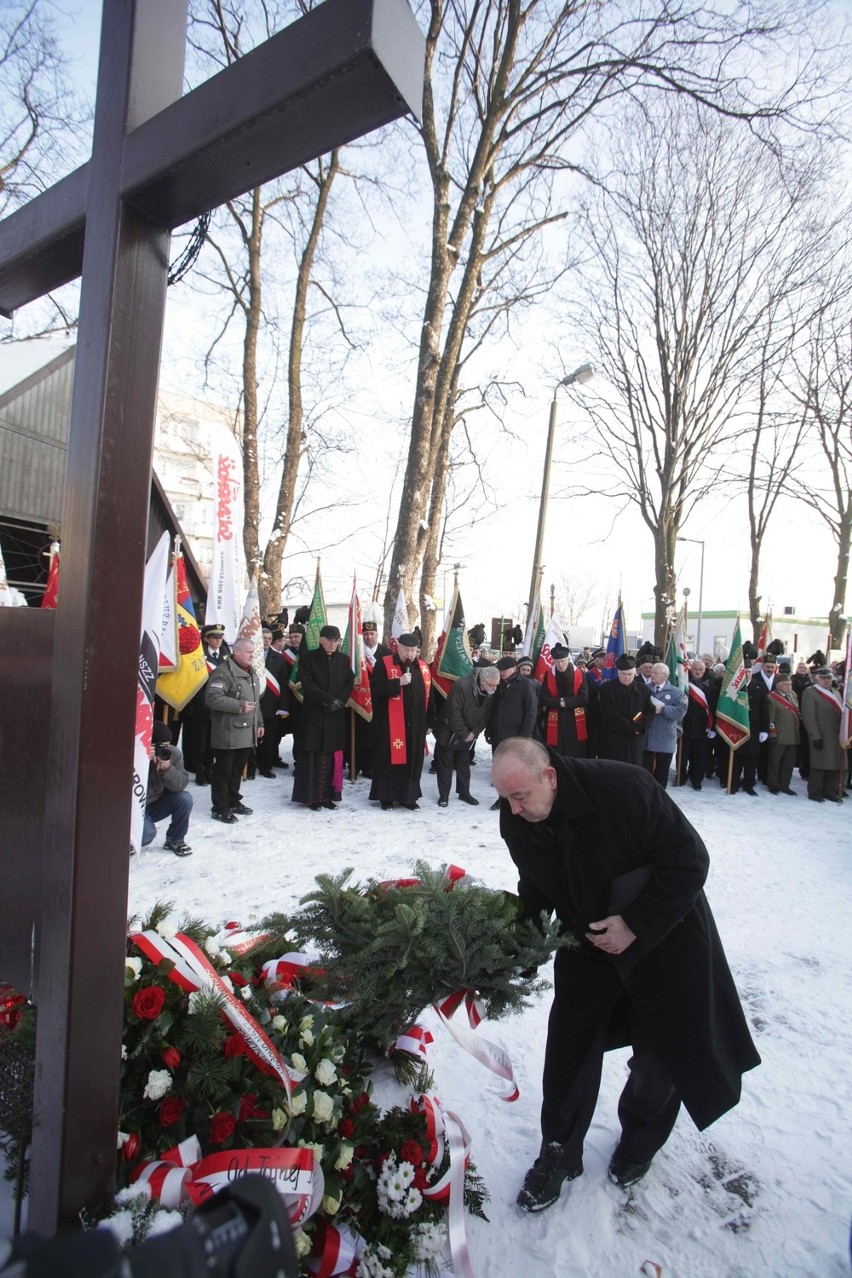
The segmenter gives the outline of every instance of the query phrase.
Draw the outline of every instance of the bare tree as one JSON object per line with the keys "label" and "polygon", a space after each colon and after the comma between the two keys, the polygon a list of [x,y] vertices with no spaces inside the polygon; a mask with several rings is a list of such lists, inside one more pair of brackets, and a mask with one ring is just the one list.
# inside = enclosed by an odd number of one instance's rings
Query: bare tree
{"label": "bare tree", "polygon": [[804,421],[817,441],[820,466],[818,477],[808,480],[800,477],[795,494],[818,514],[831,531],[837,545],[837,561],[829,623],[832,647],[842,647],[846,620],[845,614],[852,529],[852,322],[849,317],[852,281],[847,275],[823,310],[814,319],[806,349],[797,354],[798,396]]}
{"label": "bare tree", "polygon": [[[506,270],[523,262],[543,232],[566,215],[554,197],[554,175],[577,170],[571,149],[579,132],[614,96],[657,88],[673,94],[685,93],[733,118],[748,119],[755,128],[796,109],[795,90],[789,86],[760,104],[749,94],[754,81],[738,80],[733,68],[739,56],[758,42],[779,37],[792,8],[778,6],[775,21],[758,20],[744,7],[658,3],[640,12],[628,4],[590,5],[579,0],[422,0],[420,11],[427,23],[426,85],[421,133],[432,187],[431,252],[416,371],[410,445],[385,604],[388,625],[400,587],[410,600],[430,541],[433,563],[454,401],[463,380],[459,372],[473,314],[486,312],[494,284],[503,288]],[[548,263],[531,272],[526,258],[527,279],[546,283]],[[421,600],[431,583],[428,571],[421,584]]]}
{"label": "bare tree", "polygon": [[[783,166],[770,150],[685,100],[664,99],[657,107],[632,112],[623,122],[623,136],[605,192],[596,192],[584,212],[582,230],[594,251],[584,298],[585,310],[576,317],[603,376],[593,386],[603,388],[583,400],[592,421],[594,447],[580,491],[606,492],[619,506],[635,504],[654,540],[655,644],[663,646],[668,614],[676,601],[675,543],[690,513],[712,491],[722,492],[723,467],[737,451],[750,401],[785,348],[780,333],[770,340],[771,325],[812,277],[816,239],[805,211],[812,212],[818,186],[819,165]],[[603,476],[593,468],[601,459],[608,472]]]}
{"label": "bare tree", "polygon": [[[245,494],[244,551],[249,574],[258,572],[261,607],[264,614],[276,614],[281,605],[283,560],[292,527],[307,506],[312,515],[322,508],[313,499],[308,507],[306,497],[334,453],[348,446],[346,438],[331,419],[332,387],[339,378],[348,351],[357,346],[348,333],[327,268],[324,279],[320,271],[320,246],[335,182],[342,170],[338,151],[225,205],[208,234],[207,266],[196,269],[195,287],[207,285],[226,299],[226,307],[206,357],[208,378],[216,375],[220,358],[229,365],[231,328],[236,324],[239,335],[239,394]],[[226,66],[311,5],[291,0],[276,5],[266,0],[254,7],[218,0],[198,0],[193,9],[189,41],[202,61]],[[329,342],[323,348],[323,373],[314,370],[312,411],[305,408],[304,369],[310,328],[330,318],[344,338],[341,347]],[[276,492],[271,531],[263,545],[264,487],[271,482]],[[278,409],[280,369],[286,367],[287,409]],[[277,298],[290,298],[289,312],[278,314]],[[281,243],[289,245],[290,256],[282,260]]]}
{"label": "bare tree", "polygon": [[575,572],[571,576],[561,575],[555,584],[554,592],[555,610],[562,622],[570,628],[578,625],[582,617],[598,604],[600,597],[600,582],[587,575]]}

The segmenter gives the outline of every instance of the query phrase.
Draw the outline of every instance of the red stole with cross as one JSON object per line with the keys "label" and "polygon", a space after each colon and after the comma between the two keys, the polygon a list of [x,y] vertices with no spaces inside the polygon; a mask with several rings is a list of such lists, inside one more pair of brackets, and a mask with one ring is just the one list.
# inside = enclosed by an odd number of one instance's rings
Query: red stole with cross
{"label": "red stole with cross", "polygon": [[[405,718],[403,696],[403,691],[401,687],[396,695],[388,699],[388,714],[390,761],[392,766],[403,765],[408,763],[405,727]],[[428,666],[423,661],[417,661],[423,681],[425,692],[424,713],[428,708],[431,685],[431,673]],[[383,661],[388,679],[399,678],[394,655],[384,656]]]}
{"label": "red stole with cross", "polygon": [[[558,709],[550,709],[547,716],[546,739],[548,745],[555,747],[558,742]],[[573,709],[577,740],[584,742],[588,739],[586,717],[584,707],[578,706]],[[546,685],[551,696],[555,697],[559,696],[556,682],[555,671],[552,667],[547,673],[545,680]],[[574,667],[573,692],[574,697],[578,695],[583,681],[583,671]]]}

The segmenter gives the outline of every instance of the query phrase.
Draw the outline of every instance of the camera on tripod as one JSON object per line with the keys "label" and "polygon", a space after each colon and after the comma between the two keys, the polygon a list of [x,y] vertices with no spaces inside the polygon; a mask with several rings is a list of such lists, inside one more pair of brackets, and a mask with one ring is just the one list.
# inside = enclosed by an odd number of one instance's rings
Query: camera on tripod
{"label": "camera on tripod", "polygon": [[27,1234],[16,1241],[10,1258],[0,1272],[0,1278],[212,1278],[298,1278],[299,1270],[289,1217],[280,1195],[269,1180],[260,1175],[250,1174],[243,1176],[198,1208],[188,1221],[166,1233],[155,1236],[121,1254],[115,1235],[101,1228],[48,1241]]}

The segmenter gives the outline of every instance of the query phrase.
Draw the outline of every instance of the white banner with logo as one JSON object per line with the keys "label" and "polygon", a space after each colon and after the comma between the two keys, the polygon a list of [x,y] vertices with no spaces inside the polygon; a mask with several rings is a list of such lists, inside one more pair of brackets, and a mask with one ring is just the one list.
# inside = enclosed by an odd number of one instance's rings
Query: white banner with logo
{"label": "white banner with logo", "polygon": [[206,624],[220,623],[225,627],[225,640],[231,645],[238,635],[244,594],[245,569],[243,547],[244,495],[243,464],[238,442],[230,430],[222,426],[212,437],[212,461],[214,488],[214,506],[211,568],[205,617]]}

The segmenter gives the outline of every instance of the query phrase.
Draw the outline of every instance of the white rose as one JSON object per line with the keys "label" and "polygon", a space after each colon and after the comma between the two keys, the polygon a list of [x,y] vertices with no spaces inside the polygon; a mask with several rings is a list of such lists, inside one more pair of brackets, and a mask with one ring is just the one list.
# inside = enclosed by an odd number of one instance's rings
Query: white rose
{"label": "white rose", "polygon": [[307,1073],[307,1063],[303,1055],[297,1052],[291,1055],[291,1062],[294,1068],[301,1073]]}
{"label": "white rose", "polygon": [[300,1034],[300,1046],[305,1047],[309,1047],[313,1045],[315,1041],[314,1036],[311,1030],[309,1028]]}
{"label": "white rose", "polygon": [[172,1084],[172,1077],[168,1070],[151,1070],[142,1096],[146,1099],[154,1101],[161,1099],[170,1089]]}
{"label": "white rose", "polygon": [[322,1204],[323,1209],[328,1216],[333,1216],[339,1209],[342,1198],[335,1198],[328,1195],[323,1197]]}
{"label": "white rose", "polygon": [[302,1257],[310,1253],[312,1246],[311,1238],[303,1231],[299,1230],[294,1239],[297,1256]]}
{"label": "white rose", "polygon": [[272,1112],[272,1122],[273,1130],[277,1132],[281,1131],[285,1128],[287,1120],[287,1116],[284,1110],[280,1108],[275,1108]]}
{"label": "white rose", "polygon": [[324,1087],[328,1087],[337,1080],[337,1073],[336,1068],[332,1061],[325,1057],[319,1064],[314,1072],[315,1079]]}
{"label": "white rose", "polygon": [[284,1032],[287,1028],[287,1019],[282,1015],[279,1014],[272,1018],[272,1028],[278,1032]]}
{"label": "white rose", "polygon": [[227,951],[223,949],[219,951],[218,956],[220,960],[225,966],[229,966],[232,962],[232,955]]}
{"label": "white rose", "polygon": [[165,939],[170,939],[176,935],[176,929],[165,920],[157,925],[156,930],[159,935]]}
{"label": "white rose", "polygon": [[125,968],[127,973],[132,973],[132,980],[134,981],[138,979],[141,973],[142,967],[142,960],[136,957],[127,957],[125,960]]}
{"label": "white rose", "polygon": [[300,1020],[300,1031],[304,1032],[312,1029],[314,1024],[314,1015],[307,1015]]}
{"label": "white rose", "polygon": [[333,1101],[329,1094],[321,1090],[317,1089],[313,1095],[313,1116],[316,1121],[321,1122],[329,1122],[333,1116]]}
{"label": "white rose", "polygon": [[290,1108],[291,1117],[297,1117],[304,1113],[307,1107],[307,1094],[303,1091],[298,1091],[293,1093]]}
{"label": "white rose", "polygon": [[334,1165],[334,1169],[340,1171],[344,1170],[350,1166],[354,1152],[354,1146],[345,1142],[341,1147],[341,1151]]}

